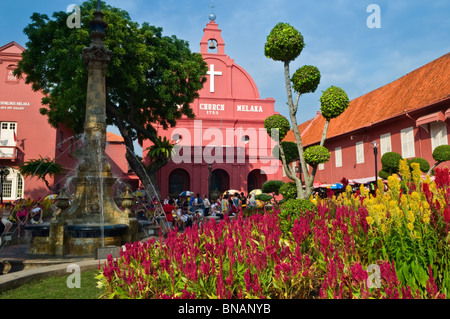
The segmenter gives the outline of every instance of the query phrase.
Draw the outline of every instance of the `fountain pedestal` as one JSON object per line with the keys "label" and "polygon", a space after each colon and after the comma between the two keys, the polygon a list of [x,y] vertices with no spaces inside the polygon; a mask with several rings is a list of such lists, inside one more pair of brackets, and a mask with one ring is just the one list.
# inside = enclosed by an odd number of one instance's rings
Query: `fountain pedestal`
{"label": "fountain pedestal", "polygon": [[63,191],[57,199],[57,205],[60,209],[55,218],[50,224],[48,237],[40,236],[34,236],[30,248],[30,252],[60,256],[95,256],[98,248],[108,246],[119,246],[138,239],[138,221],[132,217],[129,211],[122,211],[114,201],[113,186],[116,180],[112,175],[110,164],[105,161],[106,131],[106,95],[105,74],[113,52],[107,50],[103,42],[107,25],[103,20],[104,15],[100,8],[100,1],[98,1],[97,8],[94,12],[94,18],[91,22],[91,45],[83,50],[83,57],[87,66],[88,74],[86,109],[84,132],[85,137],[83,162],[78,167],[77,176],[71,180],[75,187],[75,192],[73,202],[69,204],[69,199]]}

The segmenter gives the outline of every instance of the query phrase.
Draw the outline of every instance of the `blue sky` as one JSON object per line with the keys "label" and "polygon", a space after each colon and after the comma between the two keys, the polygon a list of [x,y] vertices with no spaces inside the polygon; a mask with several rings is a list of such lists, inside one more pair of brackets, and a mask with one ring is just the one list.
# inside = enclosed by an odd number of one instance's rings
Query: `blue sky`
{"label": "blue sky", "polygon": [[[450,0],[322,0],[318,1],[304,0],[214,0],[216,19],[226,44],[225,53],[252,76],[258,86],[261,98],[271,97],[275,99],[275,110],[288,117],[282,62],[274,62],[264,56],[264,44],[271,29],[279,22],[288,22],[303,34],[306,45],[302,53],[291,65],[291,72],[306,64],[316,65],[321,72],[321,83],[316,92],[302,96],[297,119],[300,123],[312,118],[320,108],[319,99],[322,91],[332,85],[342,87],[352,99],[389,83],[450,51]],[[106,0],[108,4],[121,8],[129,12],[132,19],[140,23],[145,22],[162,27],[165,35],[174,35],[189,42],[192,51],[199,52],[199,44],[210,13],[211,0]],[[67,5],[83,3],[77,0],[22,0],[4,2],[0,16],[0,46],[14,40],[25,47],[27,40],[22,30],[30,22],[29,18],[33,12],[51,14],[55,11],[66,11]],[[368,28],[367,19],[372,13],[366,10],[371,3],[380,7],[381,28]]]}

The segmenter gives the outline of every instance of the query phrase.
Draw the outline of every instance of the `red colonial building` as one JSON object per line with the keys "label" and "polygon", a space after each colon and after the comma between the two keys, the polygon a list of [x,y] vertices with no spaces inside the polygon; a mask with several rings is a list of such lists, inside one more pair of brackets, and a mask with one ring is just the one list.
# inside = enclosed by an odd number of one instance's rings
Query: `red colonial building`
{"label": "red colonial building", "polygon": [[[433,61],[386,85],[351,101],[347,110],[339,117],[331,120],[324,146],[328,148],[331,154],[330,161],[318,167],[316,181],[327,184],[338,182],[345,178],[356,183],[365,183],[375,181],[375,155],[373,142],[377,142],[377,170],[381,169],[381,157],[384,153],[392,151],[400,154],[405,159],[420,157],[424,158],[433,166],[432,152],[438,145],[448,144],[449,139],[448,135],[450,122],[450,53]],[[319,112],[316,117],[298,126],[302,137],[303,145],[308,146],[319,144],[325,120]],[[296,141],[292,131],[285,137],[286,141]],[[441,163],[442,167],[448,166],[449,162]],[[284,177],[285,182],[289,179]]]}
{"label": "red colonial building", "polygon": [[[157,127],[158,134],[177,142],[176,154],[169,163],[158,172],[158,182],[163,199],[168,195],[179,195],[180,192],[189,190],[198,193],[221,192],[231,189],[246,192],[261,187],[264,182],[271,179],[281,179],[281,163],[272,156],[272,149],[275,145],[264,129],[264,120],[275,113],[274,108],[275,100],[271,98],[261,99],[256,84],[250,75],[232,59],[225,54],[225,43],[221,35],[221,31],[213,19],[204,27],[204,35],[200,42],[200,53],[208,66],[207,80],[197,99],[190,105],[197,117],[193,120],[183,117],[176,126],[167,130]],[[143,150],[150,146],[148,141],[143,144]]]}
{"label": "red colonial building", "polygon": [[[33,91],[30,85],[25,84],[25,79],[14,77],[13,72],[21,58],[25,48],[14,42],[12,42],[0,47],[0,168],[6,168],[9,173],[3,180],[3,200],[8,201],[20,198],[30,198],[35,199],[42,198],[52,193],[47,187],[44,182],[36,177],[30,177],[24,178],[19,172],[19,165],[32,159],[48,158],[62,165],[68,170],[66,174],[47,179],[52,187],[61,188],[65,186],[67,178],[74,175],[71,171],[76,167],[78,160],[78,141],[74,136],[72,131],[62,126],[55,129],[48,122],[47,117],[40,114],[39,110],[42,106],[42,93]],[[128,165],[125,159],[125,146],[120,136],[108,133],[107,153],[115,175],[134,185],[137,179],[128,173]]]}

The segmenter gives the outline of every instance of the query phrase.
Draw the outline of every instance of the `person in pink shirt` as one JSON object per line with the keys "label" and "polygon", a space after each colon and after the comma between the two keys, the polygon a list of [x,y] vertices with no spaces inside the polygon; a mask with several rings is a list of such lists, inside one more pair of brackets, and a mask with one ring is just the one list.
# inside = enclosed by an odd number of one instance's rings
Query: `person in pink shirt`
{"label": "person in pink shirt", "polygon": [[19,208],[19,209],[16,214],[16,218],[18,223],[18,237],[20,237],[21,230],[28,220],[28,211],[25,206],[26,205],[21,205]]}

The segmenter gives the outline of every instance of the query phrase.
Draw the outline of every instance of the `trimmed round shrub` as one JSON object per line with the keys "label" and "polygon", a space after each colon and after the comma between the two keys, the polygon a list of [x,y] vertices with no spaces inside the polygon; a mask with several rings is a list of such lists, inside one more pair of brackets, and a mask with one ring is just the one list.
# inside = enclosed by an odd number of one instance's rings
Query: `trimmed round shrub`
{"label": "trimmed round shrub", "polygon": [[259,194],[255,196],[255,199],[258,200],[265,202],[270,201],[273,197],[270,195],[262,193],[263,194]]}
{"label": "trimmed round shrub", "polygon": [[450,145],[440,145],[434,149],[432,155],[433,159],[437,162],[442,162],[449,161],[450,159]]}
{"label": "trimmed round shrub", "polygon": [[[280,143],[285,155],[285,157],[286,163],[290,163],[298,159],[299,158],[299,154],[297,144],[293,142],[284,141]],[[273,148],[272,153],[272,155],[277,158],[281,161],[281,153],[279,150],[279,145],[277,145]]]}
{"label": "trimmed round shrub", "polygon": [[388,179],[389,176],[391,176],[391,174],[383,170],[381,170],[378,172],[378,176],[383,179]]}
{"label": "trimmed round shrub", "polygon": [[283,181],[279,180],[268,180],[270,181],[266,181],[262,186],[262,192],[265,193],[274,193],[277,195],[279,194],[279,190],[280,188],[284,183]]}
{"label": "trimmed round shrub", "polygon": [[264,122],[264,127],[266,130],[268,135],[272,138],[275,138],[272,135],[272,129],[278,129],[278,141],[283,140],[286,135],[290,130],[291,127],[289,122],[287,118],[281,115],[276,114],[266,118]]}
{"label": "trimmed round shrub", "polygon": [[345,91],[340,88],[335,86],[331,86],[325,91],[323,93],[320,99],[321,107],[321,111],[322,115],[325,119],[330,120],[337,117],[343,113],[347,108],[350,101]]}
{"label": "trimmed round shrub", "polygon": [[430,165],[426,159],[419,157],[415,157],[417,158],[409,159],[407,160],[410,167],[411,169],[411,164],[414,163],[418,163],[420,166],[420,171],[424,173],[427,173],[429,170],[430,169]]}
{"label": "trimmed round shrub", "polygon": [[381,158],[382,170],[386,172],[391,174],[396,173],[399,171],[399,161],[403,159],[402,157],[399,153],[393,152],[386,152]]}
{"label": "trimmed round shrub", "polygon": [[295,60],[299,56],[305,45],[303,37],[301,33],[293,27],[287,23],[280,22],[273,28],[268,36],[266,41],[264,50],[265,56],[274,60],[277,61],[289,62]]}
{"label": "trimmed round shrub", "polygon": [[283,197],[283,199],[287,200],[292,199],[296,199],[297,195],[297,191],[296,184],[293,182],[289,182],[284,184],[280,187],[279,192]]}
{"label": "trimmed round shrub", "polygon": [[301,94],[310,93],[314,93],[320,83],[321,76],[318,68],[310,65],[306,65],[296,70],[291,79],[293,86],[294,90]]}
{"label": "trimmed round shrub", "polygon": [[307,163],[312,166],[316,166],[320,164],[324,163],[328,161],[330,157],[330,153],[327,148],[324,147],[319,145],[315,145],[317,146],[312,146],[307,148],[304,152],[304,158],[306,162]]}

